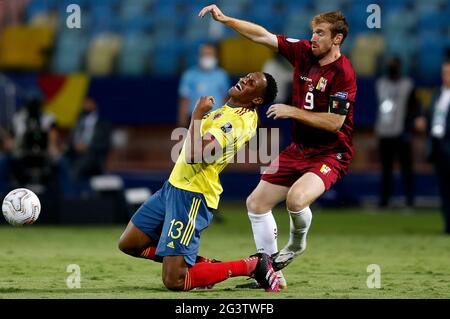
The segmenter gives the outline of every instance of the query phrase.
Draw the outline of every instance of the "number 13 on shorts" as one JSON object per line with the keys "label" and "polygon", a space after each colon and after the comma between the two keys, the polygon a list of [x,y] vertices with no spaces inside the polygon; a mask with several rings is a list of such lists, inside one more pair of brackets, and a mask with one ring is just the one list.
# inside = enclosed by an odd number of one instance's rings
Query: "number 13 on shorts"
{"label": "number 13 on shorts", "polygon": [[201,199],[197,198],[193,198],[191,208],[188,217],[188,222],[185,228],[183,222],[175,219],[172,219],[170,223],[170,227],[168,232],[168,236],[175,240],[181,238],[180,243],[185,246],[188,246],[194,232],[196,224],[196,219],[201,202]]}

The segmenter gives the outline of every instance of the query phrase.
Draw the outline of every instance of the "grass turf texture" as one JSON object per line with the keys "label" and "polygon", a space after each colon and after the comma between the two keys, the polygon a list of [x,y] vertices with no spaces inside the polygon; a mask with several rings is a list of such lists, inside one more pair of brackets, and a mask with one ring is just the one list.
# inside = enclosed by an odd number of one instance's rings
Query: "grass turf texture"
{"label": "grass turf texture", "polygon": [[[450,238],[441,234],[441,217],[437,211],[419,211],[413,214],[403,214],[397,211],[371,212],[354,209],[337,210],[315,209],[306,252],[284,270],[288,283],[288,289],[278,294],[270,294],[260,290],[234,289],[235,285],[246,282],[245,277],[232,278],[216,285],[213,290],[201,290],[177,293],[166,290],[161,281],[161,264],[127,256],[117,250],[117,241],[125,226],[47,226],[37,224],[16,229],[3,223],[0,229],[0,298],[213,298],[421,298],[450,298],[450,275],[449,264]],[[249,256],[255,249],[250,225],[243,205],[222,205],[224,224],[213,223],[202,235],[200,251],[201,255],[222,260],[233,260]],[[275,211],[279,229],[279,248],[288,240],[288,219],[286,211],[280,208]],[[70,274],[65,269],[70,264],[78,264],[81,270],[81,289],[67,289],[66,280]],[[381,289],[369,289],[366,284],[368,275],[367,266],[375,263],[381,267]]]}

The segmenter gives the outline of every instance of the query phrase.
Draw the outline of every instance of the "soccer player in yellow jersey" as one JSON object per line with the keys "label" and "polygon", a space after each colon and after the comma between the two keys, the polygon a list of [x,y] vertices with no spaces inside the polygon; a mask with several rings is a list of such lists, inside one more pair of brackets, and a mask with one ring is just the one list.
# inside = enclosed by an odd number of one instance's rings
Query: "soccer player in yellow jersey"
{"label": "soccer player in yellow jersey", "polygon": [[219,109],[208,114],[215,102],[212,96],[204,96],[199,99],[193,112],[188,133],[181,152],[169,178],[160,190],[148,199],[135,213],[119,240],[119,249],[132,256],[162,262],[162,281],[169,290],[184,291],[199,287],[209,287],[230,277],[247,276],[255,278],[266,291],[279,291],[279,280],[273,269],[268,255],[260,253],[241,260],[219,262],[198,256],[200,233],[211,223],[213,216],[211,209],[217,209],[222,188],[218,175],[237,152],[256,133],[258,118],[256,108],[263,104],[270,104],[276,96],[277,90],[276,82],[270,74],[255,71],[240,79],[237,84],[229,89],[228,93],[230,97],[226,104]]}

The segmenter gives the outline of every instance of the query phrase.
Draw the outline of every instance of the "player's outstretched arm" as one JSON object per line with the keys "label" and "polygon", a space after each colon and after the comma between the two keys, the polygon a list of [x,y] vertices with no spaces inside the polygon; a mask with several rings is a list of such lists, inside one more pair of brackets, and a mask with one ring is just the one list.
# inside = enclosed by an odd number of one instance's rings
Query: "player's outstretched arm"
{"label": "player's outstretched arm", "polygon": [[290,118],[298,121],[306,125],[316,128],[328,131],[333,133],[337,133],[341,128],[347,116],[333,113],[326,113],[312,112],[300,109],[296,107],[284,104],[275,104],[270,106],[266,113],[268,118],[279,119],[285,119]]}
{"label": "player's outstretched arm", "polygon": [[205,7],[197,14],[201,17],[203,17],[207,14],[210,13],[215,20],[224,24],[229,27],[230,27],[243,36],[253,41],[267,46],[273,49],[278,50],[278,41],[276,35],[271,33],[261,26],[255,24],[247,21],[241,20],[227,16],[214,4]]}

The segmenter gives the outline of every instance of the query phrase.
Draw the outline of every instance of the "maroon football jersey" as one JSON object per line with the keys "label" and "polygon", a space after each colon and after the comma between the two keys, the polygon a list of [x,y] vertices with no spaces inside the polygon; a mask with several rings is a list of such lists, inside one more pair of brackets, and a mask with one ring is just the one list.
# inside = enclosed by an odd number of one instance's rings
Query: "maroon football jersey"
{"label": "maroon football jersey", "polygon": [[282,35],[277,35],[279,53],[289,60],[294,67],[293,80],[293,92],[292,101],[293,105],[311,112],[329,112],[330,96],[337,96],[340,100],[344,100],[349,109],[344,123],[339,132],[334,133],[304,125],[298,121],[294,121],[292,141],[307,155],[315,156],[323,154],[335,154],[340,159],[350,161],[353,155],[352,135],[354,127],[353,122],[353,107],[357,90],[355,73],[349,59],[342,54],[336,61],[320,67],[317,59],[312,53],[310,41],[293,39]]}

